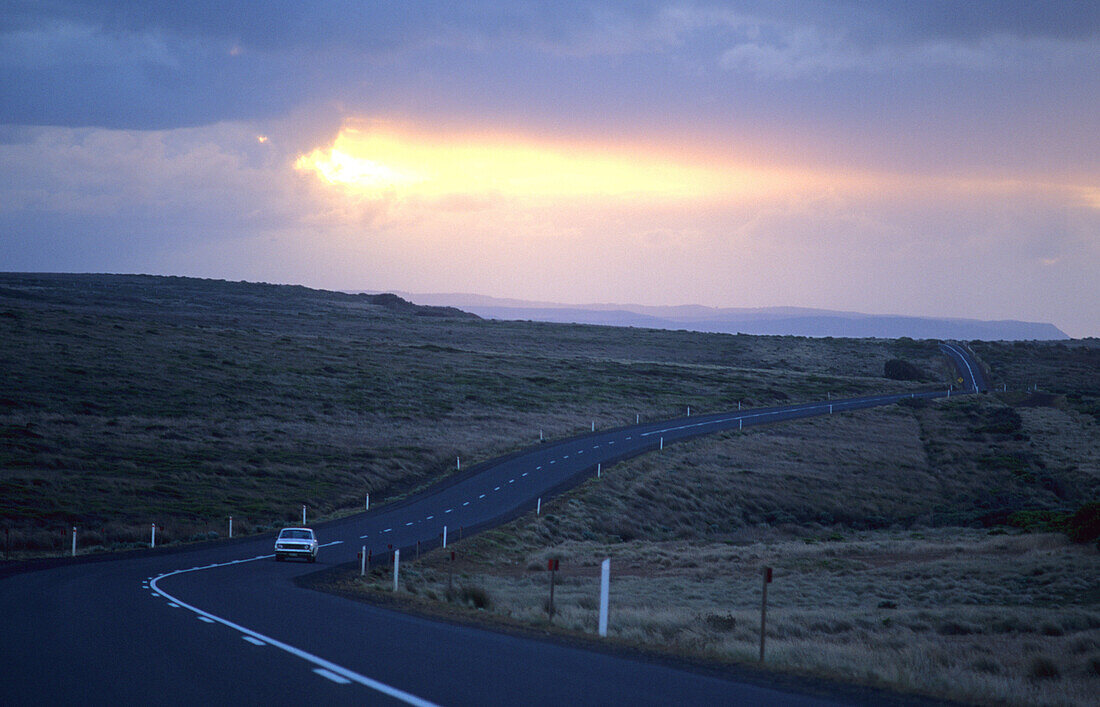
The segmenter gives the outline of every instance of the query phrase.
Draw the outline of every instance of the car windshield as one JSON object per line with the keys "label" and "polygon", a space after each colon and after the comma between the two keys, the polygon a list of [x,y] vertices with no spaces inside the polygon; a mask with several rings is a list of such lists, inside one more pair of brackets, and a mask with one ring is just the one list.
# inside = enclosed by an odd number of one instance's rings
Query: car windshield
{"label": "car windshield", "polygon": [[280,534],[280,539],[302,539],[307,540],[311,539],[311,533],[305,530],[289,529],[287,530],[283,530]]}

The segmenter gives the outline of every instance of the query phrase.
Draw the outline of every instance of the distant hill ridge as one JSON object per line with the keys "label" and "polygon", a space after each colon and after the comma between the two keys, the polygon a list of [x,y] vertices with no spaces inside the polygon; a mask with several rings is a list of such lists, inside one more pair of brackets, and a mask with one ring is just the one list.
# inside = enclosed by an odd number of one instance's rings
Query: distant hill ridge
{"label": "distant hill ridge", "polygon": [[[432,317],[479,318],[474,314],[449,306],[417,305],[392,293],[356,294],[310,288],[303,286],[172,276],[128,274],[10,273],[0,273],[0,303],[6,298],[93,306],[98,302],[115,305],[125,302],[165,309],[185,309],[191,311],[205,311],[222,305],[276,299],[281,302],[300,300],[302,308],[308,308],[311,302],[324,302],[329,305],[363,303],[380,307],[402,315]],[[232,315],[232,309],[227,309],[220,315]]]}
{"label": "distant hill ridge", "polygon": [[741,308],[715,308],[696,305],[656,306],[606,304],[572,305],[494,298],[480,295],[399,293],[404,297],[419,304],[456,307],[486,318],[509,320],[525,320],[666,329],[684,329],[704,332],[821,337],[947,339],[978,340],[1063,340],[1071,338],[1053,324],[1010,320],[994,321],[954,318],[936,318],[894,315],[879,315],[795,307]]}

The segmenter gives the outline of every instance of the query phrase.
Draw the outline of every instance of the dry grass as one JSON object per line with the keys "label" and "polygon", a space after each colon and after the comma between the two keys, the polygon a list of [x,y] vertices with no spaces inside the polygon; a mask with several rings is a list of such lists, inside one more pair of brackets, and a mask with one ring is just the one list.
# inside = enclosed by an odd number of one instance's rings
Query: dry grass
{"label": "dry grass", "polygon": [[224,534],[231,513],[238,533],[282,524],[296,518],[303,502],[314,519],[357,510],[368,491],[374,504],[393,499],[450,472],[458,455],[466,465],[533,443],[541,429],[551,438],[580,432],[594,420],[602,427],[679,414],[689,405],[697,412],[825,397],[825,393],[852,395],[881,390],[883,361],[903,355],[942,380],[942,358],[929,343],[751,337],[421,316],[415,307],[386,308],[366,298],[298,288],[174,278],[0,274],[0,366],[6,386],[0,394],[0,515],[9,545],[16,553],[67,550],[69,527],[80,526],[80,548],[143,542],[153,521],[162,542]]}
{"label": "dry grass", "polygon": [[[1014,511],[1066,507],[1095,498],[1098,486],[1087,462],[1073,468],[1058,461],[1071,453],[1084,460],[1095,458],[1100,442],[1089,418],[1072,411],[1019,409],[1019,421],[999,399],[985,396],[862,411],[699,439],[611,467],[604,475],[543,506],[543,511],[458,544],[457,582],[486,593],[488,607],[479,614],[535,626],[546,626],[547,558],[562,560],[554,625],[563,631],[596,632],[599,561],[612,557],[612,640],[717,661],[756,661],[762,566],[776,568],[769,592],[768,654],[771,667],[979,703],[1091,705],[1100,683],[1100,556],[1093,547],[1073,545],[1061,534],[1024,534],[1006,524]],[[436,552],[405,572],[407,592],[446,604],[446,559]],[[381,573],[359,591],[384,590]]]}
{"label": "dry grass", "polygon": [[[767,654],[770,667],[984,704],[1092,704],[1100,680],[1100,614],[1095,577],[1100,575],[1100,560],[1094,550],[1072,545],[1059,535],[989,535],[985,532],[940,529],[923,533],[864,531],[845,541],[778,541],[743,544],[675,542],[607,544],[573,540],[545,550],[519,553],[503,531],[459,544],[454,586],[483,593],[486,612],[513,623],[547,626],[547,555],[561,557],[553,624],[561,630],[595,633],[598,614],[598,562],[612,557],[611,640],[722,662],[756,661],[758,649],[762,566],[775,567],[769,591]],[[447,559],[437,551],[403,570],[406,593],[446,602]],[[389,583],[381,570],[359,589],[384,592]],[[470,606],[457,591],[451,602]],[[501,545],[497,555],[484,550]]]}

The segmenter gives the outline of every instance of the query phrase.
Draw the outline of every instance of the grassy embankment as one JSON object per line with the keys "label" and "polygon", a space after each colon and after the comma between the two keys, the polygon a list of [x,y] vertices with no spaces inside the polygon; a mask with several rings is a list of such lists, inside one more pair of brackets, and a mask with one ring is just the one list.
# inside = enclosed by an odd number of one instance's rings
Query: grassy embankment
{"label": "grassy embankment", "polygon": [[881,379],[884,361],[899,356],[916,362],[932,380],[946,380],[941,356],[927,343],[734,336],[529,323],[490,322],[409,305],[393,298],[353,296],[302,288],[176,278],[0,274],[0,499],[1,547],[10,556],[67,551],[71,526],[78,526],[81,551],[145,543],[151,522],[157,522],[159,543],[225,535],[227,516],[234,515],[236,533],[253,532],[295,520],[304,502],[312,519],[358,510],[367,492],[375,504],[392,499],[450,473],[457,455],[467,464],[534,443],[541,428],[550,438],[582,431],[593,420],[601,427],[679,414],[689,405],[698,412],[805,400],[922,385]]}
{"label": "grassy embankment", "polygon": [[[527,627],[547,627],[548,558],[561,560],[553,631],[592,636],[597,625],[599,561],[612,557],[610,640],[718,662],[756,661],[762,567],[773,566],[775,579],[769,589],[768,664],[782,669],[986,704],[1093,704],[1100,689],[1100,560],[1095,545],[1075,545],[1057,531],[1069,511],[1097,498],[1100,487],[1100,437],[1095,416],[1098,342],[1077,344],[974,345],[1010,392],[849,413],[701,439],[620,464],[527,517],[458,544],[455,567],[438,551],[405,569],[403,595],[412,606]],[[366,596],[387,593],[388,577],[381,567],[365,582],[350,572],[336,583],[338,591]],[[1050,393],[1027,394],[1020,389],[1035,382]],[[449,571],[455,571],[455,592],[446,591]]]}

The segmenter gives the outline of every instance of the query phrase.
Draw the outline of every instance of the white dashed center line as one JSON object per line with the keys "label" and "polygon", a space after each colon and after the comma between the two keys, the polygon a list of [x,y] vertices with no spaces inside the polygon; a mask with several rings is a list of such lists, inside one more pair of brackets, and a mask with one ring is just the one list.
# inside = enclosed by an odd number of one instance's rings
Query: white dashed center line
{"label": "white dashed center line", "polygon": [[467,501],[463,503],[463,506],[468,506],[470,503],[470,501]]}
{"label": "white dashed center line", "polygon": [[211,619],[200,615],[197,619],[206,623],[216,623]]}
{"label": "white dashed center line", "polygon": [[313,672],[327,679],[339,684],[350,684],[351,680],[323,668],[315,668]]}
{"label": "white dashed center line", "polygon": [[266,645],[264,642],[251,636],[242,636],[242,639],[254,645],[258,646],[262,646]]}
{"label": "white dashed center line", "polygon": [[485,494],[481,494],[477,497],[480,499],[484,499],[485,498]]}

